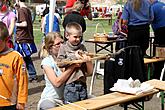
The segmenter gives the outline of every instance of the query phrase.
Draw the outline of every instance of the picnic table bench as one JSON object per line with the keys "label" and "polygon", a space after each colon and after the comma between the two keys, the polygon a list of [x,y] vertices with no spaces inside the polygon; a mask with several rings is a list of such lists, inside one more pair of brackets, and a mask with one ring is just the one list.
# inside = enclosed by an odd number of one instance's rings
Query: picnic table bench
{"label": "picnic table bench", "polygon": [[58,107],[56,107],[49,110],[95,110],[104,108],[112,106],[119,104],[128,103],[126,102],[134,101],[138,99],[144,98],[144,97],[152,95],[159,92],[159,90],[155,89],[152,91],[136,95],[127,94],[118,92],[115,92],[100,96],[93,98],[80,101],[73,103],[72,103]]}
{"label": "picnic table bench", "polygon": [[[148,92],[136,95],[127,94],[125,93],[115,92],[100,96],[89,99],[84,100],[69,104],[58,107],[56,107],[49,110],[93,110],[100,109],[112,106],[119,104],[121,104],[136,100],[141,98],[155,94],[159,92],[159,90],[165,91],[165,81],[161,81],[156,79],[153,79],[145,82],[149,84],[152,86],[154,86],[155,90],[154,88],[153,91]],[[163,101],[161,101],[162,107],[164,107],[164,99],[164,95],[162,95],[162,99]],[[164,110],[164,108],[161,109]]]}

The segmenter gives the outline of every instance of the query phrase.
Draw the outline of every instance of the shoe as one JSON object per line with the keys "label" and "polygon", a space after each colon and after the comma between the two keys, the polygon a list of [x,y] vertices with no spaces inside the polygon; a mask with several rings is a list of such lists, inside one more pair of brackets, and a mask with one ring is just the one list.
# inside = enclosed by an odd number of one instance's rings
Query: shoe
{"label": "shoe", "polygon": [[32,78],[29,78],[29,82],[32,83],[37,83],[38,82],[38,78],[36,77]]}
{"label": "shoe", "polygon": [[144,58],[148,58],[151,59],[152,57],[146,54],[145,53]]}

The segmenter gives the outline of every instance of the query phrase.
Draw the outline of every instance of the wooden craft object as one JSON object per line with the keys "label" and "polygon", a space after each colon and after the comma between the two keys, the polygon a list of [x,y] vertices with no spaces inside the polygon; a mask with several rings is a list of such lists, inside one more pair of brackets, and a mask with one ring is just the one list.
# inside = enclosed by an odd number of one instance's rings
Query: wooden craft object
{"label": "wooden craft object", "polygon": [[[68,60],[63,60],[59,62],[57,62],[58,67],[59,66],[64,65],[69,65],[77,63],[82,63],[87,61],[79,60],[70,60],[72,61]],[[97,60],[104,59],[108,57],[108,54],[95,54],[89,53],[85,55],[92,57],[91,58],[91,62],[93,60]]]}
{"label": "wooden craft object", "polygon": [[[123,51],[124,51],[124,49],[120,49],[119,51],[115,53],[103,54],[99,54],[89,53],[85,53],[86,55],[91,57],[91,62],[93,60],[97,60],[104,59],[104,60],[109,58],[112,57],[113,57],[119,54]],[[65,65],[69,65],[77,63],[82,63],[87,61],[79,60],[63,60],[61,61],[57,61],[57,65],[60,66]]]}

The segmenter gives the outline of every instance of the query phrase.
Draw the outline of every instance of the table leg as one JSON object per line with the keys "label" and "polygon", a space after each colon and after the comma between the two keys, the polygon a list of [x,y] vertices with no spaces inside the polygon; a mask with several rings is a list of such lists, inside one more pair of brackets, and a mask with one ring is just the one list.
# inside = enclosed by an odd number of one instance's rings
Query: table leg
{"label": "table leg", "polygon": [[142,101],[142,110],[144,110],[144,101]]}
{"label": "table leg", "polygon": [[126,104],[124,104],[124,110],[128,110],[128,105]]}
{"label": "table leg", "polygon": [[164,110],[164,92],[162,90],[161,95],[161,106],[162,110]]}
{"label": "table leg", "polygon": [[150,56],[152,56],[152,38],[149,39],[150,49]]}
{"label": "table leg", "polygon": [[97,68],[97,66],[98,60],[95,60],[95,63],[92,76],[91,81],[89,92],[89,95],[92,95],[93,86],[96,74]]}
{"label": "table leg", "polygon": [[151,64],[148,64],[148,80],[152,79],[151,78]]}

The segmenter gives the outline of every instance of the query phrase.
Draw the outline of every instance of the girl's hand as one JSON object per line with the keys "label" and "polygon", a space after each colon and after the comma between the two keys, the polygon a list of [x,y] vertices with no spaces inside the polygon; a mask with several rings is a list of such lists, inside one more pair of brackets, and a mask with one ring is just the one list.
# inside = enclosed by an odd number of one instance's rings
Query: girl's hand
{"label": "girl's hand", "polygon": [[86,62],[87,62],[91,61],[91,57],[86,55],[87,54],[83,54],[82,56],[82,60]]}
{"label": "girl's hand", "polygon": [[82,53],[81,55],[82,51],[81,50],[77,50],[75,53],[76,58],[78,59],[82,59]]}
{"label": "girl's hand", "polygon": [[25,105],[26,104],[20,103],[19,102],[16,106],[17,109],[20,110],[24,110],[25,108],[24,109]]}

